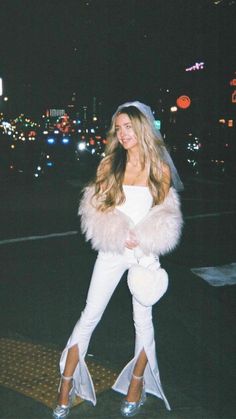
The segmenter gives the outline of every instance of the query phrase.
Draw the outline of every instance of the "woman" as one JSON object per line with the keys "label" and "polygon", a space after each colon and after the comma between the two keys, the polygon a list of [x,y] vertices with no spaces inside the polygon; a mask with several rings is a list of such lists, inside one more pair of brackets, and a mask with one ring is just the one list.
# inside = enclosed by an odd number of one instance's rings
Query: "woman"
{"label": "woman", "polygon": [[[79,208],[82,228],[87,240],[91,240],[93,248],[99,252],[94,268],[85,308],[74,329],[60,360],[61,379],[59,391],[58,405],[53,413],[54,418],[64,418],[68,416],[73,394],[77,395],[96,404],[96,397],[92,380],[84,360],[92,333],[99,321],[120,279],[125,271],[138,263],[142,266],[156,270],[160,267],[159,256],[171,251],[179,241],[182,224],[182,219],[179,201],[176,190],[182,190],[182,185],[174,165],[167,151],[159,132],[154,125],[154,118],[150,108],[139,102],[131,102],[120,106],[113,116],[110,130],[108,134],[108,145],[105,158],[99,164],[95,181],[85,189]],[[135,356],[125,367],[115,382],[113,389],[126,395],[121,406],[121,414],[125,417],[134,416],[146,400],[146,392],[163,399],[167,409],[171,409],[161,386],[155,348],[155,343],[152,319],[152,306],[141,305],[133,295],[133,311],[135,330]],[[167,289],[167,280],[160,284],[160,298]]]}

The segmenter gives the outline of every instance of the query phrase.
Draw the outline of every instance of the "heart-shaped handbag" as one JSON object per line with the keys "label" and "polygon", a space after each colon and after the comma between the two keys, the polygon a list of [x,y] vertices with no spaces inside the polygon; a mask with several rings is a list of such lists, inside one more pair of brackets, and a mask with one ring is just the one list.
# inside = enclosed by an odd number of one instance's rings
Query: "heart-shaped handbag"
{"label": "heart-shaped handbag", "polygon": [[128,276],[127,279],[129,288],[131,293],[134,297],[141,305],[146,306],[152,306],[163,296],[166,291],[168,287],[168,274],[163,268],[159,268],[154,270],[144,267],[138,264],[134,264],[136,265],[132,265],[128,272]]}

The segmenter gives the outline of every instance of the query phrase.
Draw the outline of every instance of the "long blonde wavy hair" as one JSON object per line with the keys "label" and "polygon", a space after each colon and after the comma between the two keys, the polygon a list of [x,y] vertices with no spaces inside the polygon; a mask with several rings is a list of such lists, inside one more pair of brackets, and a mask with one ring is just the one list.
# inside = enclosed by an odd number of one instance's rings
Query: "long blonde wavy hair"
{"label": "long blonde wavy hair", "polygon": [[102,211],[111,210],[116,206],[122,204],[125,200],[124,192],[122,187],[123,183],[127,160],[127,152],[118,141],[115,127],[116,117],[121,114],[126,114],[130,118],[132,126],[138,141],[140,153],[140,160],[142,169],[146,168],[148,176],[148,186],[153,197],[153,205],[161,203],[165,197],[164,184],[167,180],[165,175],[164,166],[167,167],[162,158],[162,151],[165,146],[163,140],[157,136],[153,127],[145,115],[134,106],[126,106],[115,113],[112,119],[110,129],[107,136],[108,143],[105,152],[105,156],[101,161],[98,167],[95,180],[93,183],[95,190],[92,202],[98,210]]}

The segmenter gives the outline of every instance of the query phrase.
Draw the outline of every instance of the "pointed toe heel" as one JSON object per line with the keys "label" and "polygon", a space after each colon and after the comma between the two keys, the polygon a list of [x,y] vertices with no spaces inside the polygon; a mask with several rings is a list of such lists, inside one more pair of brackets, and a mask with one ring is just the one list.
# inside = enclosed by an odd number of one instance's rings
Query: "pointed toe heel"
{"label": "pointed toe heel", "polygon": [[73,376],[69,377],[65,377],[64,375],[61,375],[61,378],[58,390],[58,392],[60,392],[62,381],[63,380],[68,381],[72,380],[72,387],[69,393],[69,397],[68,404],[58,404],[54,410],[53,411],[52,417],[55,419],[66,419],[69,415],[71,406],[72,406],[75,395],[74,389]]}
{"label": "pointed toe heel", "polygon": [[[143,384],[142,390],[140,398],[137,402],[130,402],[125,399],[122,401],[120,411],[122,416],[125,417],[132,417],[138,414],[142,405],[146,402],[146,394],[145,390],[144,383]],[[144,377],[138,377],[133,375],[133,378],[141,380]]]}
{"label": "pointed toe heel", "polygon": [[55,409],[53,411],[53,418],[56,419],[64,419],[68,417],[70,412],[70,405],[57,405]]}

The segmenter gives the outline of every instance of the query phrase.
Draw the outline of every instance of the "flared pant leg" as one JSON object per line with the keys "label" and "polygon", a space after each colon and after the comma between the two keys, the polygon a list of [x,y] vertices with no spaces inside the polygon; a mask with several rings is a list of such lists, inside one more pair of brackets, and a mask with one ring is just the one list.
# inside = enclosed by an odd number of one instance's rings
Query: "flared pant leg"
{"label": "flared pant leg", "polygon": [[[107,305],[111,297],[123,274],[136,260],[132,251],[127,251],[122,255],[116,255],[109,253],[100,252],[97,258],[94,268],[89,289],[85,308],[82,313],[80,318],[76,324],[72,333],[62,354],[60,361],[60,371],[63,373],[65,366],[68,351],[72,346],[77,345],[79,354],[79,361],[73,374],[76,394],[84,399],[96,404],[96,397],[93,383],[84,359],[86,354],[92,333],[100,320]],[[166,405],[167,409],[171,409],[162,389],[156,355],[154,332],[152,320],[152,307],[145,307],[140,304],[133,298],[133,312],[136,335],[134,358],[128,363],[119,376],[112,388],[116,391],[127,394],[134,367],[140,353],[144,349],[147,356],[148,360],[144,375],[145,379],[146,391],[163,399]]]}
{"label": "flared pant leg", "polygon": [[87,297],[85,309],[82,311],[81,316],[76,324],[64,350],[62,353],[60,361],[60,371],[63,373],[69,349],[75,345],[78,345],[79,361],[73,375],[76,394],[82,398],[96,404],[96,397],[93,383],[84,359],[86,354],[92,333],[100,320],[109,301],[124,272],[127,270],[127,264],[125,258],[121,255],[116,255],[109,253],[100,252],[95,263],[90,285]]}
{"label": "flared pant leg", "polygon": [[[126,395],[127,394],[132,375],[135,365],[142,350],[144,350],[146,354],[148,362],[144,374],[145,388],[147,393],[155,395],[163,400],[167,409],[170,410],[170,406],[164,393],[161,383],[156,353],[156,349],[152,316],[152,306],[147,307],[142,305],[133,297],[133,315],[135,330],[135,349],[134,358],[127,364],[118,377],[112,389]],[[164,284],[160,288],[160,299],[166,290],[168,284]]]}

